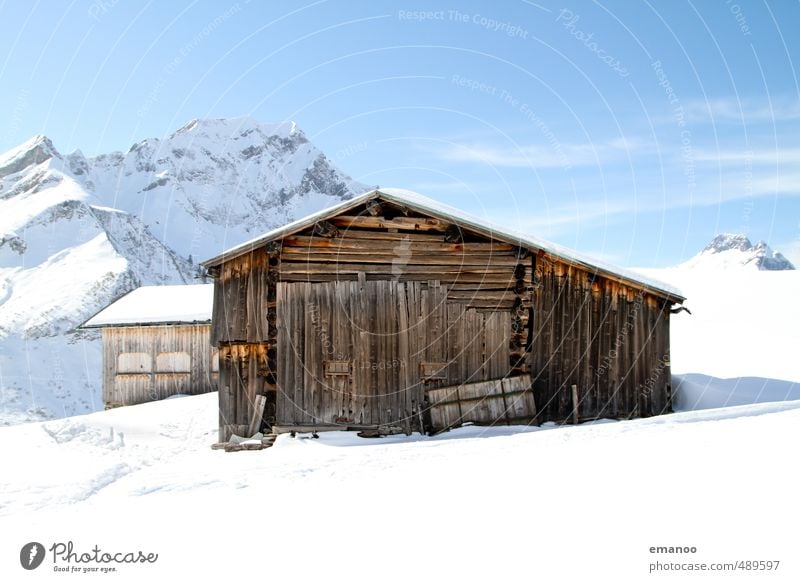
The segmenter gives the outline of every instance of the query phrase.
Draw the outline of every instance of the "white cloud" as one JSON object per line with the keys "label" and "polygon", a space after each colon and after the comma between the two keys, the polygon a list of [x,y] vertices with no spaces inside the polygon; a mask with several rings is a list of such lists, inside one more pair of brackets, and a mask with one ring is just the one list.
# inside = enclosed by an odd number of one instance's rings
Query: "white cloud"
{"label": "white cloud", "polygon": [[[738,200],[775,196],[788,196],[800,194],[800,174],[777,174],[774,172],[756,173],[749,179],[744,179],[731,174],[711,179],[698,180],[696,187],[692,191],[691,195],[686,191],[681,194],[676,194],[677,190],[673,190],[666,203],[666,208],[699,207],[714,206]],[[667,190],[671,189],[668,184]]]}
{"label": "white cloud", "polygon": [[515,212],[499,208],[486,210],[486,218],[496,224],[501,224],[506,228],[517,232],[529,234],[547,239],[563,234],[580,232],[581,229],[587,229],[599,225],[613,223],[621,216],[635,213],[634,205],[629,202],[608,200],[595,202],[584,201],[570,205],[564,205],[556,207],[543,206],[539,212]]}
{"label": "white cloud", "polygon": [[698,161],[718,162],[722,163],[765,164],[795,164],[800,163],[800,148],[764,148],[756,150],[748,149],[736,150],[718,150],[718,151],[698,149],[695,153],[695,159]]}
{"label": "white cloud", "polygon": [[477,162],[493,166],[510,167],[549,168],[568,167],[574,165],[580,165],[595,164],[599,162],[596,156],[592,160],[590,155],[591,149],[586,147],[581,151],[573,150],[568,158],[561,148],[553,148],[532,145],[513,148],[498,146],[451,146],[438,150],[439,157],[445,160],[450,161],[473,163]]}
{"label": "white cloud", "polygon": [[728,123],[732,122],[747,123],[779,122],[783,121],[800,120],[800,102],[796,98],[780,97],[771,100],[743,98],[727,97],[705,100],[695,100],[687,101],[683,106],[687,121],[701,123]]}
{"label": "white cloud", "polygon": [[[487,213],[497,213],[493,217],[517,230],[550,237],[584,228],[596,228],[624,217],[664,212],[673,209],[711,207],[739,200],[767,197],[800,195],[800,148],[755,147],[748,150],[735,149],[728,144],[718,150],[695,148],[690,160],[684,159],[676,149],[662,150],[658,159],[653,144],[636,138],[619,138],[595,144],[562,144],[557,148],[538,144],[515,147],[507,145],[467,145],[448,143],[430,151],[444,160],[513,168],[559,168],[568,165],[592,168],[597,172],[586,176],[566,175],[560,185],[548,183],[544,191],[538,194],[556,203],[551,207],[541,206],[534,212],[514,213],[502,208],[488,209]],[[507,192],[505,181],[476,187],[473,192]],[[571,201],[572,195],[579,195],[580,201]],[[628,154],[633,165],[628,166]],[[452,193],[461,188],[453,187]]]}
{"label": "white cloud", "polygon": [[786,194],[800,194],[800,173],[794,173],[776,172],[774,171],[770,174],[754,177],[752,190],[757,195]]}
{"label": "white cloud", "polygon": [[433,151],[439,158],[449,161],[472,163],[481,163],[501,167],[544,168],[567,168],[575,166],[595,166],[623,157],[627,154],[640,153],[648,148],[645,143],[635,139],[621,137],[606,142],[582,144],[554,142],[547,145],[522,145],[517,147],[509,146],[451,144]]}

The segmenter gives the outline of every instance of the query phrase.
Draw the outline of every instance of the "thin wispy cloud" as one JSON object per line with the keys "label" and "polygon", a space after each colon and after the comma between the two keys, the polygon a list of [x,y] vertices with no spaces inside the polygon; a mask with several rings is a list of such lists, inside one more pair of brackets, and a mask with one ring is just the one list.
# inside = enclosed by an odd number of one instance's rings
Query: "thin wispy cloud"
{"label": "thin wispy cloud", "polygon": [[711,162],[753,164],[768,164],[772,165],[781,164],[795,164],[800,163],[800,148],[764,148],[755,150],[696,150],[695,157],[696,161]]}
{"label": "thin wispy cloud", "polygon": [[800,102],[795,98],[780,97],[770,100],[761,99],[757,100],[747,98],[739,99],[732,97],[703,100],[691,100],[682,105],[687,121],[697,123],[750,123],[780,122],[800,120]]}
{"label": "thin wispy cloud", "polygon": [[614,200],[586,202],[556,206],[543,206],[540,212],[535,213],[525,212],[515,212],[500,208],[487,210],[487,219],[496,224],[502,224],[507,228],[515,231],[545,238],[553,237],[613,223],[617,218],[633,212],[630,201]]}
{"label": "thin wispy cloud", "polygon": [[[636,220],[636,216],[653,215],[684,209],[718,207],[764,198],[800,195],[800,147],[776,147],[762,141],[747,149],[739,149],[740,141],[725,134],[718,134],[718,149],[696,143],[688,154],[672,140],[664,141],[636,136],[601,140],[594,143],[557,142],[516,145],[512,143],[488,144],[472,138],[451,139],[425,151],[441,160],[458,164],[469,164],[495,171],[500,168],[551,169],[582,169],[556,178],[556,183],[546,182],[535,189],[539,202],[534,213],[501,206],[482,208],[487,218],[515,230],[547,238],[558,238],[589,230],[600,232],[613,225]],[[513,196],[506,183],[484,183],[470,192],[481,197],[487,192]],[[730,116],[730,104],[720,100],[715,106]],[[780,114],[794,115],[788,108]],[[462,188],[453,186],[451,195]],[[519,196],[531,196],[527,190]]]}
{"label": "thin wispy cloud", "polygon": [[[685,182],[668,180],[662,189],[649,187],[636,187],[632,190],[607,183],[607,197],[593,201],[584,199],[579,202],[560,205],[543,206],[540,212],[508,215],[503,218],[506,224],[513,225],[518,230],[552,236],[581,229],[604,227],[624,218],[632,219],[638,215],[660,213],[685,208],[712,207],[744,200],[782,196],[800,196],[800,172],[787,173],[755,169],[748,174],[728,172],[700,177],[693,188],[688,188]],[[678,167],[671,175],[678,176],[680,172]]]}
{"label": "thin wispy cloud", "polygon": [[606,142],[581,144],[554,142],[547,145],[534,144],[518,146],[496,145],[471,145],[453,144],[433,150],[434,154],[444,161],[471,163],[480,163],[500,167],[533,168],[566,168],[581,166],[595,166],[624,158],[628,155],[639,154],[648,149],[646,143],[636,139],[624,138],[617,138]]}
{"label": "thin wispy cloud", "polygon": [[787,194],[800,194],[800,173],[795,172],[793,173],[773,172],[773,174],[754,177],[752,190],[758,195]]}
{"label": "thin wispy cloud", "polygon": [[445,194],[472,195],[483,192],[491,192],[497,194],[505,194],[512,195],[511,191],[501,183],[474,181],[469,182],[461,181],[451,181],[447,180],[435,181],[415,181],[407,186],[413,190],[420,192],[430,193],[432,197],[436,197],[436,194]]}
{"label": "thin wispy cloud", "polygon": [[[671,209],[716,206],[740,200],[750,200],[758,198],[781,196],[800,196],[800,172],[785,172],[755,169],[747,172],[742,171],[717,173],[699,177],[694,187],[689,190],[683,182],[671,182],[666,184],[664,192],[652,192],[652,199],[642,192],[642,198],[655,200],[660,197],[659,203],[648,208],[645,203],[640,206],[640,211],[654,211]],[[665,191],[668,195],[664,196]]]}

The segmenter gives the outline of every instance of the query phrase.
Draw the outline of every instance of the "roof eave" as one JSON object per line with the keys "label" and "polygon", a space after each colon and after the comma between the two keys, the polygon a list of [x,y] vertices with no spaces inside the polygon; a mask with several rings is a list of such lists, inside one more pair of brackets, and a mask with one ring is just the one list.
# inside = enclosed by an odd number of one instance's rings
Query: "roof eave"
{"label": "roof eave", "polygon": [[89,324],[87,323],[79,325],[76,329],[84,330],[89,329],[100,329],[113,327],[117,328],[122,327],[149,327],[162,326],[193,325],[211,325],[211,319],[204,319],[206,320],[178,321],[165,321],[143,322],[110,323],[94,324]]}

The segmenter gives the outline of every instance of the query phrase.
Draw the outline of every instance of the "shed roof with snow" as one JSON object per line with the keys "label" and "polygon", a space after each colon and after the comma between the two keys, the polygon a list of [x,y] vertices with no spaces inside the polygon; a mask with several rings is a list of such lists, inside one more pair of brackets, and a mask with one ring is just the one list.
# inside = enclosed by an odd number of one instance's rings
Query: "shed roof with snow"
{"label": "shed roof with snow", "polygon": [[102,332],[103,356],[103,399],[106,407],[136,404],[165,398],[178,394],[199,394],[217,389],[217,351],[210,345],[209,338],[213,299],[213,284],[195,285],[145,286],[132,291],[105,308],[80,327],[84,329],[100,328]]}
{"label": "shed roof with snow", "polygon": [[194,285],[144,286],[132,291],[111,304],[84,323],[81,328],[98,328],[116,326],[138,326],[164,324],[178,324],[207,323],[211,321],[213,298],[213,284]]}

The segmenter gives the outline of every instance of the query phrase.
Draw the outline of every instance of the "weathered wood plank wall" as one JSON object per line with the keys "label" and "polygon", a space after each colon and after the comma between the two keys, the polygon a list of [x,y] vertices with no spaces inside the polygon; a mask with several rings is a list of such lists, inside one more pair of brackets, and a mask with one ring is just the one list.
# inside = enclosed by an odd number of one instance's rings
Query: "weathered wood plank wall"
{"label": "weathered wood plank wall", "polygon": [[240,436],[252,436],[239,433],[239,428],[250,426],[256,401],[256,396],[263,395],[267,398],[266,407],[262,418],[271,424],[275,419],[275,387],[269,383],[270,368],[268,344],[234,344],[226,343],[219,346],[219,405],[221,434],[220,439],[225,441],[234,433]]}
{"label": "weathered wood plank wall", "polygon": [[548,261],[540,261],[536,271],[534,335],[530,360],[536,397],[542,420],[568,420],[573,416],[572,385],[577,385],[580,420],[603,417],[622,418],[656,415],[671,410],[671,377],[669,365],[669,305],[657,297],[571,267]]}
{"label": "weathered wood plank wall", "polygon": [[215,279],[214,299],[210,342],[219,347],[220,380],[219,384],[220,440],[226,442],[232,433],[243,436],[251,422],[257,395],[264,395],[267,401],[262,420],[268,423],[275,423],[277,353],[275,346],[276,289],[278,256],[262,248],[225,263]]}
{"label": "weathered wood plank wall", "polygon": [[107,327],[102,329],[103,353],[103,398],[107,407],[135,404],[161,399],[177,394],[201,394],[217,389],[216,349],[209,345],[210,325],[164,325],[160,326],[149,326]]}
{"label": "weathered wood plank wall", "polygon": [[258,252],[253,252],[228,262],[224,265],[215,281],[211,336],[210,340],[213,344],[241,342],[252,343],[267,342],[269,338],[268,314],[270,269],[268,255],[263,249]]}

